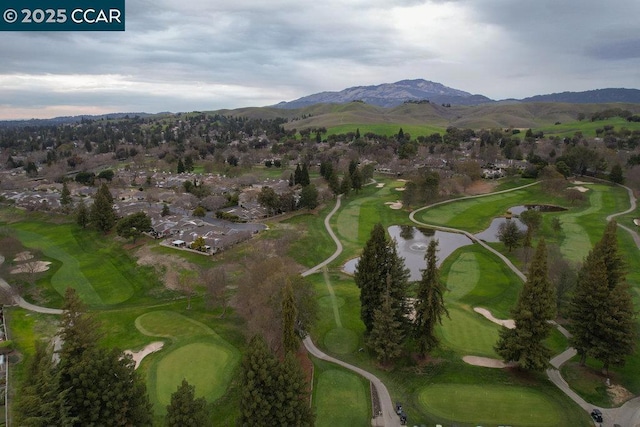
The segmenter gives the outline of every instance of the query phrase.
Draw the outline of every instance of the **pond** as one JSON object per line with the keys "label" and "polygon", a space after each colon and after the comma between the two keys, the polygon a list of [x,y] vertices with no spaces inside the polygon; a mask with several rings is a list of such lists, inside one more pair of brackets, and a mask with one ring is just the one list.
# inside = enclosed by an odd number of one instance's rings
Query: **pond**
{"label": "pond", "polygon": [[[508,221],[515,221],[515,222],[521,232],[526,232],[527,226],[518,218],[513,218],[502,217],[493,219],[489,227],[485,230],[479,233],[475,234],[477,238],[486,242],[500,242],[497,236],[499,231],[500,226]],[[518,216],[527,210],[535,209],[541,212],[557,212],[567,210],[564,208],[551,205],[519,205],[510,208],[505,214],[507,216]]]}
{"label": "pond", "polygon": [[[417,281],[421,279],[422,271],[426,266],[424,258],[429,243],[433,240],[438,240],[437,264],[439,265],[452,253],[460,247],[473,244],[469,238],[462,234],[439,231],[432,229],[409,226],[391,226],[388,230],[391,237],[395,238],[398,255],[405,259],[405,265],[410,271],[410,281]],[[354,258],[344,265],[343,270],[348,273],[353,274],[360,258]]]}

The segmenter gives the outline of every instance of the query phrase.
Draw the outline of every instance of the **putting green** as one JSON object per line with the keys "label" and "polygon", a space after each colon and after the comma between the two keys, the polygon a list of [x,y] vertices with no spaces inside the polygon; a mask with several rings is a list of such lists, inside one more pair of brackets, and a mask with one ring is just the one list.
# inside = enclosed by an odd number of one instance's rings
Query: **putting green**
{"label": "putting green", "polygon": [[314,408],[317,415],[315,426],[319,427],[348,426],[353,427],[370,425],[370,411],[367,403],[370,399],[369,395],[368,382],[356,374],[342,370],[330,369],[321,373],[317,378],[314,393]]}
{"label": "putting green", "polygon": [[442,324],[438,329],[444,344],[456,351],[462,354],[466,354],[491,357],[497,357],[493,347],[498,339],[499,326],[485,319],[476,313],[472,313],[456,306],[448,306],[450,318],[443,317]]}
{"label": "putting green", "polygon": [[195,386],[197,397],[204,396],[209,401],[214,401],[223,395],[231,378],[232,370],[227,368],[229,364],[235,365],[235,358],[233,352],[229,349],[211,342],[195,342],[175,349],[160,359],[155,368],[157,378],[155,390],[158,402],[165,407],[170,403],[171,394],[175,392],[184,377],[190,384]]}
{"label": "putting green", "polygon": [[480,278],[480,268],[475,253],[461,253],[452,264],[449,270],[446,285],[448,292],[446,296],[448,299],[457,300],[472,291],[478,283]]}
{"label": "putting green", "polygon": [[421,389],[418,394],[418,401],[429,413],[448,420],[476,425],[507,425],[530,426],[559,426],[563,425],[562,411],[550,398],[532,388],[526,388],[517,386],[453,384],[434,384]]}
{"label": "putting green", "polygon": [[346,354],[354,352],[356,350],[359,340],[358,335],[352,330],[344,328],[334,328],[326,333],[324,339],[324,343],[327,349],[331,352],[339,354]]}

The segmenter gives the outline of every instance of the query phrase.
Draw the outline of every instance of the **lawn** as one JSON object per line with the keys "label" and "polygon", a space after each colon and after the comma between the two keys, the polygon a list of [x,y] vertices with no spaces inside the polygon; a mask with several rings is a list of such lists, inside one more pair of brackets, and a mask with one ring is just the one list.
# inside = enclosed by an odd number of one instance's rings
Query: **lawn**
{"label": "lawn", "polygon": [[472,355],[498,358],[493,348],[498,339],[498,333],[500,326],[491,322],[483,317],[481,315],[456,305],[450,305],[448,308],[450,318],[443,317],[442,325],[438,328],[438,332],[442,339],[442,344],[462,355]]}
{"label": "lawn", "polygon": [[460,422],[476,425],[488,424],[493,425],[540,426],[566,426],[568,422],[560,406],[546,395],[533,388],[492,384],[433,384],[420,389],[418,400],[427,410],[440,418]]}
{"label": "lawn", "polygon": [[150,355],[145,369],[147,374],[147,386],[156,414],[164,413],[165,407],[169,402],[171,394],[175,391],[183,378],[196,387],[196,395],[205,397],[208,402],[212,402],[224,395],[229,385],[240,358],[240,352],[205,324],[176,312],[165,310],[147,312],[135,320],[135,327],[146,335],[171,339],[160,352]]}
{"label": "lawn", "polygon": [[315,426],[320,427],[332,427],[336,426],[365,427],[371,425],[371,405],[369,385],[369,381],[354,373],[323,361],[314,359],[314,390],[312,404],[317,416]]}

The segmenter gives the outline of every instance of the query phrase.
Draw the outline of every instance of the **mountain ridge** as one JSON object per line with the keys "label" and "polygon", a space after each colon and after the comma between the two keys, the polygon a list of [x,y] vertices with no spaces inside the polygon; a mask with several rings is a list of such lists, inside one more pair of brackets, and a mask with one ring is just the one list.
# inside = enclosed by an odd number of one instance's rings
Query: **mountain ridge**
{"label": "mountain ridge", "polygon": [[283,101],[271,107],[283,109],[292,109],[301,108],[320,103],[333,103],[340,104],[357,101],[388,108],[394,107],[407,102],[429,102],[437,104],[454,105],[477,105],[510,102],[555,102],[578,103],[610,103],[615,102],[640,103],[640,90],[623,88],[608,88],[577,92],[565,92],[540,95],[519,99],[494,100],[484,95],[471,93],[449,87],[437,82],[421,79],[402,80],[394,83],[383,83],[378,85],[356,86],[337,91],[326,91],[309,95],[290,101]]}

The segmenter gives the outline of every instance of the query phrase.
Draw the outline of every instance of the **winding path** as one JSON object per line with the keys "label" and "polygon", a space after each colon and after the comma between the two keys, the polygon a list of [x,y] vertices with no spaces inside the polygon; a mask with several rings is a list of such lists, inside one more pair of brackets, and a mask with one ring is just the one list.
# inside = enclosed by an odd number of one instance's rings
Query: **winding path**
{"label": "winding path", "polygon": [[[640,396],[630,400],[618,408],[600,408],[587,402],[571,389],[567,383],[562,377],[559,370],[562,365],[576,355],[576,349],[569,348],[550,360],[551,367],[546,372],[548,377],[557,387],[582,408],[589,413],[595,408],[601,409],[603,416],[603,422],[600,427],[612,427],[616,425],[624,427],[640,427]],[[422,207],[410,213],[409,218],[416,224],[440,230],[464,234],[472,240],[499,257],[514,273],[524,281],[526,277],[515,265],[503,255],[472,234],[463,230],[427,224],[415,219],[415,213],[440,205],[457,201],[494,195],[522,189],[538,183],[538,182],[515,188],[487,194],[465,197],[457,199],[452,199]],[[630,208],[622,212],[612,214],[606,217],[607,222],[618,216],[633,212],[636,208],[636,198],[631,188],[618,184],[628,191],[630,203]],[[634,231],[623,225],[617,224],[631,235],[640,250],[640,236]],[[570,337],[569,331],[556,324],[559,331],[566,337]]]}
{"label": "winding path", "polygon": [[[0,287],[10,295],[13,299],[14,303],[20,307],[30,311],[35,312],[46,314],[53,314],[57,315],[62,314],[62,310],[58,309],[44,307],[35,305],[28,302],[23,298],[2,278],[0,278]],[[4,263],[5,259],[4,256],[0,255],[0,264]]]}

